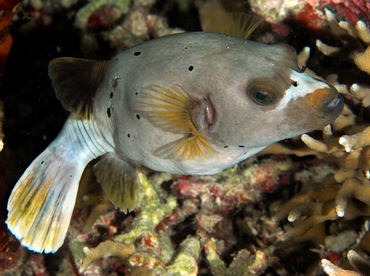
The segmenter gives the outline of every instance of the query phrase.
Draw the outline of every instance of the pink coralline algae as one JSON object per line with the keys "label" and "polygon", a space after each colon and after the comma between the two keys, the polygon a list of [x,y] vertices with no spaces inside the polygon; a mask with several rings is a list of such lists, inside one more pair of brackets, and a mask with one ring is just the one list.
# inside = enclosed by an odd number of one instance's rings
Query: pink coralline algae
{"label": "pink coralline algae", "polygon": [[338,13],[338,17],[343,17],[344,20],[351,24],[357,23],[360,19],[368,24],[370,23],[370,2],[367,0],[325,0],[323,1],[319,1],[319,4],[321,7],[328,6]]}
{"label": "pink coralline algae", "polygon": [[353,24],[360,20],[366,21],[369,25],[370,19],[370,2],[366,0],[308,0],[310,1],[302,0],[285,1],[279,0],[277,1],[251,0],[250,4],[253,12],[262,17],[271,25],[272,31],[281,36],[286,36],[290,34],[292,27],[289,22],[294,22],[295,25],[298,20],[301,25],[313,31],[328,30],[327,21],[323,9],[328,8],[339,14],[337,16],[342,18]]}
{"label": "pink coralline algae", "polygon": [[276,156],[275,159],[270,159],[264,160],[252,174],[250,183],[253,188],[259,190],[263,193],[270,193],[272,192],[282,185],[289,184],[287,176],[288,175],[284,172],[292,168],[292,164],[288,160],[287,156]]}

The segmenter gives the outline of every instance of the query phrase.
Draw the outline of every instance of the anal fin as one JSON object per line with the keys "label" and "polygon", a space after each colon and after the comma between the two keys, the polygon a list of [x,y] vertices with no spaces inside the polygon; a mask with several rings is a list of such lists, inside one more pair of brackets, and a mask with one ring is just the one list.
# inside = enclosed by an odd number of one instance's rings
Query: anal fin
{"label": "anal fin", "polygon": [[106,153],[94,167],[94,172],[98,181],[102,186],[108,197],[115,206],[116,208],[120,208],[121,211],[126,212],[133,210],[137,204],[139,183],[138,171],[136,165],[128,162],[122,159],[117,155],[113,153]]}

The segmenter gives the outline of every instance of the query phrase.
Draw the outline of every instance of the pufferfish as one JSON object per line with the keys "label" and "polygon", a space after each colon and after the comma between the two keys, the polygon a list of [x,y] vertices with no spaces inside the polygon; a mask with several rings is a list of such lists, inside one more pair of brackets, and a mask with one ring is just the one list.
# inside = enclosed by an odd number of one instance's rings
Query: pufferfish
{"label": "pufferfish", "polygon": [[20,178],[12,192],[8,204],[7,226],[23,245],[36,252],[54,252],[63,244],[71,218],[82,172],[90,161],[100,157],[94,168],[95,175],[114,205],[122,211],[132,211],[137,204],[139,188],[138,169],[143,166],[155,171],[187,175],[207,175],[216,174],[253,155],[272,143],[323,127],[335,119],[343,109],[343,100],[334,87],[309,75],[299,68],[295,51],[286,44],[268,45],[222,34],[202,32],[191,32],[162,37],[140,44],[118,54],[109,61],[96,61],[73,58],[57,58],[49,63],[49,75],[58,98],[71,113],[58,137],[36,158]]}

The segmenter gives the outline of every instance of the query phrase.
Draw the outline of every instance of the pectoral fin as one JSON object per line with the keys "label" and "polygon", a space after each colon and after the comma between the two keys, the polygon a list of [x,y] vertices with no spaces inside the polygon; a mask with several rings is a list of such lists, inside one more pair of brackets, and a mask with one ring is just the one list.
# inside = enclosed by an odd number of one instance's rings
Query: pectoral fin
{"label": "pectoral fin", "polygon": [[177,144],[174,148],[174,150],[178,156],[181,156],[182,158],[187,160],[202,159],[204,160],[207,159],[208,155],[213,154],[212,148],[210,146],[208,141],[204,136],[199,133],[196,134],[198,135],[191,134],[188,138],[183,140]]}
{"label": "pectoral fin", "polygon": [[141,93],[141,101],[139,106],[141,110],[148,112],[149,119],[164,130],[176,133],[189,133],[194,127],[190,117],[190,112],[196,104],[196,102],[192,100],[181,91],[181,88],[177,87],[167,87],[152,85],[151,86],[145,87]]}
{"label": "pectoral fin", "polygon": [[98,181],[102,186],[109,198],[116,208],[120,208],[124,212],[128,212],[134,209],[137,204],[139,184],[138,171],[136,165],[127,162],[115,154],[109,153],[102,157],[100,161],[94,166],[94,172]]}
{"label": "pectoral fin", "polygon": [[[192,110],[199,104],[187,96],[187,93],[180,87],[168,86],[168,87],[152,85],[145,88],[141,93],[142,100],[139,105],[139,108],[146,113],[149,120],[159,127],[166,131],[174,133],[182,133],[185,135],[184,139],[179,140],[178,143],[168,145],[176,156],[186,160],[201,159],[205,160],[214,153],[207,138],[198,131],[192,120],[191,116]],[[162,151],[168,147],[165,147],[159,151]]]}

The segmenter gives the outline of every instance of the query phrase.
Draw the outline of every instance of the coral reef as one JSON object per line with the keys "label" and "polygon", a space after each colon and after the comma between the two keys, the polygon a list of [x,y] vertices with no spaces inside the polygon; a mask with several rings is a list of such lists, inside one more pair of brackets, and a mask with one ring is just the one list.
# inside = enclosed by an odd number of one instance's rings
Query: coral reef
{"label": "coral reef", "polygon": [[[83,1],[73,0],[56,0],[51,2],[30,1],[23,4],[24,9],[29,10],[32,19],[21,28],[25,31],[54,24],[53,20],[57,20],[55,15],[66,10],[68,15],[68,19],[81,37],[80,42],[80,47],[82,52],[85,57],[95,58],[99,57],[98,52],[105,47],[106,42],[109,42],[111,48],[115,50],[111,54],[143,42],[153,38],[171,34],[181,31],[181,28],[175,29],[169,27],[166,19],[158,14],[150,13],[157,0],[146,1],[136,0],[132,1],[128,0],[121,0],[117,1],[109,0],[94,0],[87,3]],[[75,10],[76,5],[79,9]],[[17,20],[22,20],[18,17]],[[82,7],[79,6],[83,3]]]}
{"label": "coral reef", "polygon": [[[315,154],[319,157],[329,159],[330,157],[333,162],[337,162],[341,169],[334,174],[327,177],[323,182],[312,187],[308,187],[283,207],[277,216],[277,220],[289,214],[288,219],[292,221],[312,215],[311,219],[313,223],[308,226],[308,219],[298,227],[303,229],[307,226],[306,230],[316,224],[328,219],[336,219],[341,216],[349,219],[366,214],[368,214],[369,198],[368,189],[369,162],[368,153],[369,148],[368,135],[370,126],[366,119],[365,114],[358,116],[355,109],[360,105],[364,108],[368,107],[366,97],[368,89],[366,85],[353,84],[349,90],[345,85],[341,85],[336,81],[337,76],[331,75],[327,79],[333,85],[342,93],[350,97],[352,106],[346,105],[341,115],[331,125],[324,128],[322,132],[322,139],[316,139],[306,134],[302,135],[301,139],[306,145],[314,151],[308,153]],[[327,12],[329,22],[331,23],[334,32],[343,37],[343,30],[335,20],[331,13]],[[359,27],[350,39],[360,37],[366,37],[370,30]],[[357,59],[361,64],[369,62],[362,53],[357,51],[353,55],[353,60]],[[326,55],[328,46],[318,43]],[[296,236],[301,234],[294,234],[286,233],[286,238],[289,236]],[[346,24],[347,28],[354,30],[354,26]],[[322,193],[322,191],[330,189],[332,192]],[[314,219],[313,216],[321,216],[321,218]],[[358,22],[356,26],[362,26]],[[360,65],[359,69],[364,69]],[[363,202],[363,206],[358,204]]]}
{"label": "coral reef", "polygon": [[4,144],[3,140],[4,138],[3,129],[2,125],[3,127],[4,113],[4,106],[3,101],[0,100],[0,152],[1,152],[4,146]]}
{"label": "coral reef", "polygon": [[12,0],[8,1],[6,0],[2,0],[0,3],[0,78],[4,73],[5,69],[6,59],[8,55],[13,41],[11,35],[9,35],[8,28],[12,21],[13,17],[17,11],[18,5],[22,0]]}
{"label": "coral reef", "polygon": [[[350,249],[365,257],[370,251],[369,223],[366,218],[370,213],[369,164],[369,143],[367,138],[370,132],[369,111],[369,31],[365,26],[370,22],[364,1],[346,1],[335,6],[335,1],[296,1],[250,1],[250,8],[272,25],[272,30],[281,35],[294,31],[292,25],[300,23],[311,31],[327,31],[329,26],[337,36],[337,40],[331,39],[316,43],[322,54],[335,57],[323,66],[324,57],[312,49],[313,54],[309,61],[310,48],[304,48],[298,57],[302,67],[311,61],[324,72],[324,77],[344,95],[346,104],[341,116],[325,129],[275,144],[260,154],[216,176],[173,176],[145,171],[141,176],[142,190],[139,207],[128,215],[116,211],[92,176],[91,166],[85,171],[66,243],[55,255],[35,254],[20,246],[18,242],[6,229],[4,224],[0,224],[0,271],[5,275],[256,275],[323,275],[323,271],[330,275],[366,275],[369,263]],[[173,33],[182,29],[199,30],[198,11],[211,1],[97,0],[89,1],[69,0],[25,1],[13,21],[15,37],[31,37],[14,54],[8,71],[14,78],[10,81],[5,80],[5,106],[16,106],[7,112],[6,140],[2,156],[14,154],[12,158],[3,158],[0,167],[10,167],[7,175],[9,186],[14,184],[15,175],[38,153],[31,145],[49,143],[53,135],[45,126],[52,124],[65,112],[52,105],[31,121],[37,106],[49,107],[50,102],[46,98],[55,98],[46,75],[47,64],[52,57],[70,55],[101,59],[108,58],[117,51],[152,38]],[[227,11],[247,11],[245,1],[220,1]],[[19,60],[14,56],[24,52],[24,45],[35,44],[35,51]],[[323,6],[329,6],[347,21],[338,23],[332,13],[323,11]],[[258,37],[265,41],[275,41],[269,32]],[[0,186],[5,186],[4,174],[0,171]],[[32,106],[27,105],[31,96],[38,99]],[[22,66],[27,68],[26,74],[19,74]],[[344,72],[337,69],[354,64]],[[37,81],[44,75],[43,86]],[[2,190],[4,199],[9,188]],[[44,52],[42,58],[34,53]],[[348,262],[344,255],[349,250]],[[319,78],[314,72],[305,70]],[[0,219],[6,215],[3,210]]]}
{"label": "coral reef", "polygon": [[[212,275],[238,275],[242,272],[246,275],[260,274],[277,259],[272,256],[272,247],[251,253],[246,248],[238,252],[237,256],[227,268],[221,256],[236,246],[237,238],[234,234],[230,212],[248,203],[256,202],[260,199],[262,190],[272,191],[271,183],[275,182],[282,173],[290,167],[290,163],[286,160],[272,162],[270,159],[264,166],[270,169],[270,174],[265,174],[262,168],[253,167],[243,171],[236,168],[215,176],[192,177],[180,178],[173,181],[170,175],[164,174],[154,174],[148,179],[141,173],[142,192],[140,196],[140,203],[134,218],[128,216],[112,229],[107,229],[106,240],[93,249],[84,246],[94,244],[94,237],[99,228],[114,224],[114,217],[118,215],[118,211],[113,211],[100,218],[93,226],[89,233],[76,236],[69,244],[77,266],[87,275],[106,274],[104,268],[111,269],[113,262],[106,257],[119,257],[120,261],[115,266],[121,265],[128,275],[139,275],[144,272],[150,275],[198,275],[201,249],[205,251]],[[195,234],[184,237],[176,237],[175,227],[182,228],[192,228]],[[180,204],[176,204],[175,197],[167,195],[162,186],[169,182],[173,182],[170,187]],[[123,223],[129,232],[122,234],[117,234]],[[87,256],[82,260],[82,250]],[[282,180],[280,185],[286,181]]]}
{"label": "coral reef", "polygon": [[[326,79],[339,90],[346,98],[346,105],[340,117],[335,120],[331,125],[324,128],[321,137],[314,138],[307,134],[302,135],[301,140],[312,150],[299,151],[303,154],[314,154],[318,157],[334,162],[339,165],[339,169],[333,174],[328,175],[321,183],[308,186],[281,207],[275,217],[276,221],[287,217],[289,221],[295,222],[293,227],[286,231],[282,237],[283,241],[294,239],[299,240],[312,238],[314,231],[314,226],[326,221],[343,219],[347,220],[370,215],[370,200],[369,171],[370,167],[369,150],[369,135],[370,123],[367,118],[367,110],[369,106],[368,97],[369,88],[368,84],[355,83],[349,86],[338,83],[338,75],[331,75]],[[334,16],[330,11],[325,11],[332,30],[346,47],[331,47],[317,40],[317,45],[320,51],[327,55],[331,55],[351,61],[361,70],[369,74],[368,65],[370,60],[367,54],[369,47],[370,30],[366,27],[364,22],[359,21],[354,25],[344,22],[337,22]],[[326,260],[322,260],[324,270],[330,275],[362,275],[355,272],[345,271]],[[358,242],[353,241],[347,245],[347,249],[356,247],[366,251],[368,241],[363,237],[358,237]],[[358,269],[355,264],[360,258],[357,254],[350,250],[348,258],[352,265]],[[324,233],[321,242],[326,238]]]}
{"label": "coral reef", "polygon": [[356,252],[354,250],[350,250],[347,255],[348,260],[351,264],[358,272],[351,271],[343,269],[333,264],[329,261],[325,259],[322,260],[322,265],[325,272],[330,276],[364,276],[368,274],[370,270],[370,262],[362,257]]}
{"label": "coral reef", "polygon": [[14,16],[17,11],[18,4],[23,0],[13,0],[7,1],[3,0],[1,1],[0,2],[0,12],[1,10],[0,17],[0,44],[2,44],[6,39],[9,34],[8,31],[8,27],[12,21],[13,16]]}
{"label": "coral reef", "polygon": [[[161,200],[153,188],[142,173],[140,177],[142,185],[141,189],[143,192],[140,196],[140,201],[139,206],[145,205],[139,210],[130,232],[126,234],[116,236],[113,242],[109,241],[109,247],[102,242],[96,249],[92,250],[84,249],[86,257],[80,270],[85,270],[92,260],[99,258],[110,256],[111,252],[113,257],[118,254],[122,258],[129,259],[128,262],[134,267],[141,267],[149,264],[151,269],[159,267],[163,267],[165,262],[167,262],[171,259],[173,250],[169,250],[171,245],[167,236],[165,227],[156,233],[156,228],[164,218],[170,215],[172,210],[176,205],[175,199],[170,197],[166,199],[166,203],[161,203]],[[157,259],[147,250],[154,251],[153,254],[163,253],[164,255]],[[136,252],[134,243],[138,241],[140,245],[138,251],[144,251],[141,253]],[[108,251],[103,248],[109,248]],[[116,245],[118,249],[114,249]]]}
{"label": "coral reef", "polygon": [[[341,40],[342,44],[348,47],[350,52],[343,47],[334,47],[326,45],[319,40],[317,42],[317,46],[321,52],[327,55],[350,59],[352,61],[357,65],[359,69],[370,75],[370,67],[369,63],[370,59],[370,30],[366,26],[365,21],[357,21],[356,26],[345,21],[337,22],[333,13],[328,10],[325,11],[330,27],[340,40]],[[355,94],[358,94],[361,90],[363,97],[367,93],[356,84],[355,87],[351,87],[350,91]],[[356,98],[361,97],[360,95],[356,95]],[[367,107],[366,102],[364,107]]]}
{"label": "coral reef", "polygon": [[350,23],[353,24],[361,19],[368,23],[370,22],[369,11],[370,5],[368,1],[351,1],[353,0],[346,1],[318,0],[308,1],[301,0],[289,1],[276,1],[250,0],[251,10],[262,17],[271,24],[272,30],[276,33],[282,36],[286,36],[290,33],[293,25],[288,22],[298,22],[304,26],[311,30],[322,30],[327,28],[327,21],[324,12],[324,8],[331,8]]}

